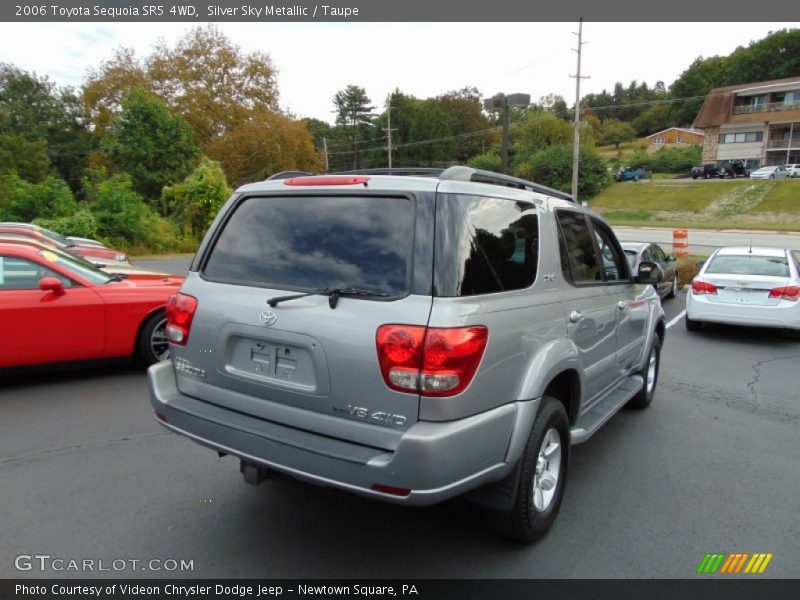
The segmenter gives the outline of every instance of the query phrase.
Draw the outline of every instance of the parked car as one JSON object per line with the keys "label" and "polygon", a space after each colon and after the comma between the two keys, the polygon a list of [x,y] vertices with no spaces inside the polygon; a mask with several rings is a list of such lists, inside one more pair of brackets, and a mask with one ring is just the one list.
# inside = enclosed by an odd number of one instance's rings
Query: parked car
{"label": "parked car", "polygon": [[750,174],[750,179],[784,179],[789,177],[789,170],[784,166],[766,166],[758,169]]}
{"label": "parked car", "polygon": [[678,292],[678,277],[675,256],[667,255],[658,244],[652,243],[625,242],[621,244],[632,273],[638,272],[638,266],[643,262],[656,263],[662,272],[661,281],[654,286],[660,298],[673,298]]}
{"label": "parked car", "polygon": [[65,236],[65,238],[69,243],[73,243],[77,245],[107,247],[104,243],[94,239],[82,237],[70,236]]}
{"label": "parked car", "polygon": [[730,160],[722,164],[719,169],[719,174],[720,178],[731,177],[729,178],[744,177],[750,177],[750,171],[747,167],[745,162],[741,160]]}
{"label": "parked car", "polygon": [[31,237],[19,234],[14,234],[0,233],[0,243],[4,242],[19,243],[27,244],[35,247],[40,250],[49,250],[59,256],[64,255],[87,267],[99,269],[111,276],[122,275],[127,278],[144,279],[162,279],[171,275],[165,272],[139,267],[129,263],[117,262],[106,264],[99,264],[93,263],[79,256],[66,253],[61,250],[53,243],[37,240]]}
{"label": "parked car", "polygon": [[240,187],[221,210],[194,259],[186,281],[166,309],[173,362],[154,365],[148,372],[152,408],[160,424],[219,452],[237,457],[246,482],[257,484],[276,472],[384,501],[408,505],[428,505],[461,495],[489,509],[490,520],[503,535],[530,541],[544,534],[555,520],[564,490],[571,445],[583,442],[626,403],[644,409],[654,398],[665,331],[664,314],[654,288],[660,272],[654,263],[642,263],[634,277],[609,224],[565,194],[529,181],[465,167],[452,167],[433,176],[382,175],[379,171],[270,180]]}
{"label": "parked car", "polygon": [[786,164],[785,166],[788,172],[788,178],[796,178],[800,177],[800,164],[793,163],[791,164]]}
{"label": "parked car", "polygon": [[779,328],[785,329],[791,336],[798,337],[800,331],[800,266],[795,255],[790,250],[769,248],[727,247],[716,250],[705,263],[693,281],[691,293],[687,294],[685,324],[690,331],[699,331],[704,323],[719,323]]}
{"label": "parked car", "polygon": [[141,280],[113,277],[68,255],[22,243],[0,242],[0,322],[4,323],[0,331],[0,370],[26,366],[132,356],[139,356],[147,365],[169,357],[169,348],[164,331],[166,323],[165,308],[169,296],[175,293],[182,282],[183,277],[172,277],[158,280]]}
{"label": "parked car", "polygon": [[0,233],[18,233],[38,240],[56,244],[58,248],[76,255],[81,256],[94,263],[107,264],[111,262],[129,262],[128,257],[125,253],[117,250],[92,245],[84,246],[70,242],[63,236],[55,232],[32,224],[4,222],[0,224]]}
{"label": "parked car", "polygon": [[691,175],[692,179],[696,179],[701,178],[707,179],[719,177],[719,171],[718,167],[714,164],[703,164],[705,165],[697,166],[692,168]]}
{"label": "parked car", "polygon": [[650,172],[642,168],[625,167],[621,167],[615,175],[615,179],[617,182],[628,181],[638,181],[642,179],[646,179],[651,177]]}

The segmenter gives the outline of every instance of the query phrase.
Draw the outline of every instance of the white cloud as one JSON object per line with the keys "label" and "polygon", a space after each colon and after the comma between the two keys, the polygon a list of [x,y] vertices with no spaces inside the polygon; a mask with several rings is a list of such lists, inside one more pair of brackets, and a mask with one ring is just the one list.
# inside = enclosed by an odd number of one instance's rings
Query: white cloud
{"label": "white cloud", "polygon": [[[575,23],[222,23],[218,25],[245,50],[268,52],[277,68],[281,105],[295,114],[333,121],[332,95],[350,83],[364,87],[375,104],[379,106],[394,87],[418,97],[429,97],[468,85],[477,87],[486,97],[500,91],[530,93],[534,101],[548,93],[562,94],[571,105],[574,99],[575,52]],[[660,79],[668,85],[698,56],[724,55],[777,29],[797,27],[796,23],[584,23],[583,73],[592,77],[582,82],[582,94],[611,89],[615,82],[645,81],[652,85]],[[111,57],[116,47],[128,46],[144,57],[160,37],[174,43],[190,25],[173,23],[0,23],[0,60],[48,76],[60,85],[80,86],[90,68]]]}

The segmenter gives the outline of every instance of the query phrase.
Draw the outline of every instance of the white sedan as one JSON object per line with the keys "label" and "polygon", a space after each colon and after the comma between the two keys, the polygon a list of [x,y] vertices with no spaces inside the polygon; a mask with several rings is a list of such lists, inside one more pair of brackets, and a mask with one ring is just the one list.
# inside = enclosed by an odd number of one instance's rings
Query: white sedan
{"label": "white sedan", "polygon": [[779,328],[785,329],[792,337],[800,337],[800,265],[797,258],[790,250],[770,248],[729,247],[717,249],[705,263],[692,283],[691,292],[687,294],[685,322],[686,328],[691,331],[700,330],[704,322]]}
{"label": "white sedan", "polygon": [[764,166],[750,173],[750,179],[784,179],[789,177],[791,172],[784,166]]}

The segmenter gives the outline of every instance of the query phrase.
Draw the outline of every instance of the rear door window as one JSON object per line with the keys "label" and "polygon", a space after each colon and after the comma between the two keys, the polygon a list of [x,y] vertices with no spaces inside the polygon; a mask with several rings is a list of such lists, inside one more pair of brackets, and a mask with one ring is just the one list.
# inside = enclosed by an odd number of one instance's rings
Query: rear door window
{"label": "rear door window", "polygon": [[305,291],[345,288],[356,288],[398,297],[407,293],[410,273],[414,226],[414,206],[411,199],[403,197],[363,196],[290,196],[247,198],[235,209],[213,246],[202,270],[203,278],[214,281],[259,287]]}
{"label": "rear door window", "polygon": [[594,283],[602,281],[602,275],[597,254],[597,250],[588,224],[583,214],[566,211],[558,211],[559,231],[562,271],[567,278],[574,283]]}
{"label": "rear door window", "polygon": [[437,197],[436,212],[435,257],[435,289],[438,296],[452,297],[494,293],[528,288],[534,283],[537,271],[539,248],[539,228],[538,215],[534,204],[499,198],[454,194],[441,194]]}

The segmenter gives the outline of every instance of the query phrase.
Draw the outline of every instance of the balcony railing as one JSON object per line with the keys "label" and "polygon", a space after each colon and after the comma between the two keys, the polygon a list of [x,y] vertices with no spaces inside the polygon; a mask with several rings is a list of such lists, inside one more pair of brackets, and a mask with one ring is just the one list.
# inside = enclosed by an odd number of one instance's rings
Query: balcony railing
{"label": "balcony railing", "polygon": [[797,109],[800,109],[800,100],[796,100],[789,102],[782,102],[766,103],[750,105],[741,105],[733,107],[733,115],[765,112],[770,112]]}
{"label": "balcony railing", "polygon": [[782,139],[769,139],[767,142],[767,149],[800,149],[800,135],[794,134],[791,139],[787,137],[788,138]]}

